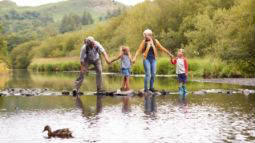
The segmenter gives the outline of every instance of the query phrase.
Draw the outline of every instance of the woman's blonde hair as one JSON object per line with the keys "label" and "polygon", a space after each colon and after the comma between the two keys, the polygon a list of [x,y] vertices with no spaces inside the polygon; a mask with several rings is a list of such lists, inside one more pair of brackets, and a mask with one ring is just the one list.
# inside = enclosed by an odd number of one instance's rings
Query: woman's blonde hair
{"label": "woman's blonde hair", "polygon": [[144,38],[147,34],[151,34],[152,35],[153,34],[152,30],[148,29],[146,29],[143,33]]}

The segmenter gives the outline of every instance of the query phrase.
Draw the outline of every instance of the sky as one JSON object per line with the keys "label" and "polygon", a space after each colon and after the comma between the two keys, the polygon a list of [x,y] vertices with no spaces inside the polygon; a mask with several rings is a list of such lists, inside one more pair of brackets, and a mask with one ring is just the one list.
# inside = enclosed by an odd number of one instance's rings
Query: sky
{"label": "sky", "polygon": [[[10,0],[13,1],[19,6],[36,6],[49,3],[53,3],[61,1],[65,1],[63,0]],[[114,0],[122,3],[123,3],[127,5],[134,5],[140,2],[145,1],[143,0]]]}

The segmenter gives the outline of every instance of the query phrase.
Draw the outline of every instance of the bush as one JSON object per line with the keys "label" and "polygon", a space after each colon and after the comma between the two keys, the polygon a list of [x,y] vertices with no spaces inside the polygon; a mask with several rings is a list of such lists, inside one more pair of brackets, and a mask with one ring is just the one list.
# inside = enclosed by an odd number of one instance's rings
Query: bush
{"label": "bush", "polygon": [[167,58],[161,58],[157,60],[157,74],[163,74],[161,75],[168,74],[174,74],[175,68],[176,67],[171,64],[169,59]]}
{"label": "bush", "polygon": [[142,60],[138,59],[136,63],[133,65],[132,64],[132,68],[131,73],[134,74],[144,74],[144,69]]}
{"label": "bush", "polygon": [[114,62],[113,64],[109,65],[107,69],[105,69],[109,72],[113,72],[117,73],[120,72],[120,68],[121,68],[120,62]]}
{"label": "bush", "polygon": [[51,64],[53,63],[45,64],[33,64],[29,66],[29,70],[30,69],[34,71],[78,71],[80,68],[80,64],[77,62],[70,62],[66,63],[57,63]]}
{"label": "bush", "polygon": [[17,69],[26,69],[29,65],[30,64],[33,57],[32,53],[30,52],[32,47],[35,46],[36,46],[40,43],[36,42],[28,42],[30,43],[26,43],[19,46],[14,49],[13,50],[11,53],[10,57],[11,61],[12,68]]}

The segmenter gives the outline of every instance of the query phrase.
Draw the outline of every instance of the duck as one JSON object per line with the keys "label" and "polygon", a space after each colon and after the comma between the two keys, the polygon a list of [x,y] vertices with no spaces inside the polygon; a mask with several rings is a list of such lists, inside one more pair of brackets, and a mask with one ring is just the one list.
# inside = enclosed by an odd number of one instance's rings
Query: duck
{"label": "duck", "polygon": [[54,137],[65,138],[73,138],[72,133],[69,129],[70,128],[59,129],[55,131],[52,132],[52,131],[49,125],[46,125],[44,128],[43,132],[46,131],[48,131],[48,138]]}

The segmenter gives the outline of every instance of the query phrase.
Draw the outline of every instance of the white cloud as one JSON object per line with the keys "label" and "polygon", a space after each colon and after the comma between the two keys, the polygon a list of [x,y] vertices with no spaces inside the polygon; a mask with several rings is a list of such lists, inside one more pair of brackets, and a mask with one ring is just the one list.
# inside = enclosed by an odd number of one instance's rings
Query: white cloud
{"label": "white cloud", "polygon": [[134,5],[138,3],[145,1],[143,0],[115,0],[117,1],[127,5]]}
{"label": "white cloud", "polygon": [[53,3],[61,1],[65,1],[63,0],[10,0],[14,2],[19,6],[38,6],[44,4]]}

